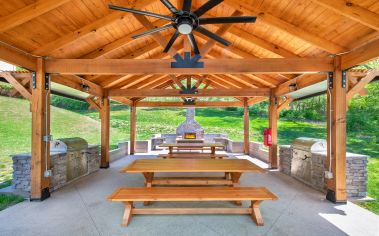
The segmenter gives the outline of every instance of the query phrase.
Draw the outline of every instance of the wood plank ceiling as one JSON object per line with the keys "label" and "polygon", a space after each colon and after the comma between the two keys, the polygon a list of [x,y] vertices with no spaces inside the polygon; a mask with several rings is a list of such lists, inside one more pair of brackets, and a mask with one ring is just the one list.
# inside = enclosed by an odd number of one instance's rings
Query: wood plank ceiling
{"label": "wood plank ceiling", "polygon": [[[324,57],[330,55],[345,53],[366,43],[379,38],[378,26],[379,0],[353,0],[349,1],[337,0],[331,4],[323,0],[226,0],[221,4],[208,12],[207,16],[229,16],[239,11],[244,15],[255,15],[259,17],[255,24],[235,24],[230,28],[223,31],[223,37],[232,42],[232,46],[226,47],[217,43],[213,45],[204,57],[209,58],[271,58],[294,57]],[[162,53],[163,49],[156,37],[147,37],[135,40],[130,37],[147,29],[131,14],[108,10],[109,0],[13,0],[0,2],[0,41],[34,55],[56,58],[83,58],[87,59],[104,58],[150,59],[167,58],[171,56]],[[297,75],[248,75],[210,75],[206,77],[194,76],[195,79],[202,78],[202,83],[214,88],[274,88]],[[150,75],[143,74],[126,76],[85,76],[84,78],[105,88],[122,88],[141,89],[175,86],[179,82],[169,75]],[[159,0],[112,0],[112,4],[155,12],[160,14],[169,15],[168,11]],[[146,18],[155,26],[161,26],[167,22],[150,17]],[[196,35],[200,49],[209,41],[201,35]],[[173,46],[182,52],[185,40],[181,39]],[[160,34],[165,43],[173,31],[168,30]],[[196,8],[207,2],[205,0],[194,0],[192,5]],[[206,26],[212,31],[222,30],[221,26]],[[181,0],[172,0],[176,4],[180,4]],[[310,77],[319,75],[305,75]]]}

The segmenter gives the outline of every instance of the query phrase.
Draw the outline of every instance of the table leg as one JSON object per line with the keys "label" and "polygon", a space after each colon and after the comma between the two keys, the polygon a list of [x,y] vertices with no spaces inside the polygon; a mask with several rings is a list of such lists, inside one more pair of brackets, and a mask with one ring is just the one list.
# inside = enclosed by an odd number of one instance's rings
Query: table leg
{"label": "table leg", "polygon": [[[230,173],[232,181],[232,187],[239,187],[240,185],[240,178],[242,174],[243,173],[237,172],[232,172],[234,173]],[[242,205],[241,201],[236,201],[234,202],[236,205],[240,205],[238,206]]]}
{"label": "table leg", "polygon": [[133,212],[132,214],[133,208],[133,202],[124,202],[125,208],[125,209],[122,222],[122,226],[127,227],[129,224],[132,218]]}
{"label": "table leg", "polygon": [[211,147],[211,153],[214,154],[216,153],[216,147]]}
{"label": "table leg", "polygon": [[[143,173],[143,174],[145,178],[145,187],[150,188],[152,187],[152,182],[154,177],[154,173],[148,172],[147,172]],[[146,201],[143,204],[146,206],[150,204],[148,203],[150,202]]]}
{"label": "table leg", "polygon": [[172,154],[173,152],[173,147],[171,145],[169,148],[169,154]]}
{"label": "table leg", "polygon": [[251,204],[252,213],[251,216],[253,220],[257,225],[258,226],[263,226],[264,224],[263,218],[260,211],[259,206],[259,204],[262,202],[260,201],[252,201]]}

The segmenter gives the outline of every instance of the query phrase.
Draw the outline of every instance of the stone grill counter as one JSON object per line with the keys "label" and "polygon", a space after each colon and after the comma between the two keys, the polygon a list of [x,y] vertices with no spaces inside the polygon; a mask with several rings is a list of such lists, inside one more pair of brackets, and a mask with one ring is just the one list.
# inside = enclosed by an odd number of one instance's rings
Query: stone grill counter
{"label": "stone grill counter", "polygon": [[[348,197],[353,198],[362,198],[367,197],[367,182],[368,178],[367,171],[368,156],[350,153],[346,153],[346,189]],[[326,180],[324,177],[324,173],[327,169],[327,165],[326,161],[327,157],[327,152],[325,151],[317,152],[311,152],[310,154],[312,162],[311,177],[311,181],[307,183],[311,187],[320,191],[326,192]],[[279,157],[280,171],[288,175],[292,176],[291,171],[293,168],[293,147],[290,145],[284,145],[279,147]]]}
{"label": "stone grill counter", "polygon": [[[51,183],[50,187],[51,191],[57,190],[67,184],[71,181],[99,170],[100,163],[99,146],[97,145],[88,145],[84,139],[78,138],[70,138],[68,139],[63,139],[51,141],[50,154],[50,169],[52,170]],[[13,162],[13,181],[12,185],[15,191],[25,196],[29,196],[31,189],[30,183],[31,177],[31,156],[30,152],[25,154],[19,154],[12,156]]]}

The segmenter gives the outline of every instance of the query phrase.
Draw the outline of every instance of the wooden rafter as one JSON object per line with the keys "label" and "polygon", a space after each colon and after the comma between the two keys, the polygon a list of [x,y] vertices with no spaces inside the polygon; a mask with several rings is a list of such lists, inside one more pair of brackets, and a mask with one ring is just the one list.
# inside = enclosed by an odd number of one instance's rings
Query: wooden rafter
{"label": "wooden rafter", "polygon": [[291,89],[296,88],[294,89],[298,90],[325,80],[327,79],[327,75],[323,75],[322,74],[318,75],[306,75],[302,77],[296,78],[281,84],[276,88],[275,89],[275,96],[278,97],[285,95],[294,91]]}
{"label": "wooden rafter", "polygon": [[369,43],[346,54],[342,55],[342,69],[345,70],[357,65],[362,64],[368,61],[373,60],[379,57],[379,39]]}
{"label": "wooden rafter", "polygon": [[0,60],[7,62],[11,64],[19,66],[29,70],[36,71],[36,67],[37,59],[34,57],[20,50],[17,50],[1,43],[0,44]]}
{"label": "wooden rafter", "polygon": [[53,74],[51,80],[54,82],[73,88],[77,90],[91,94],[99,97],[103,97],[104,91],[102,87],[96,84],[86,80],[78,76],[74,75],[67,75],[63,76],[58,74]]}
{"label": "wooden rafter", "polygon": [[37,1],[20,9],[16,11],[9,15],[4,16],[0,18],[0,33],[2,33],[18,26],[39,16],[60,6],[72,0],[39,0]]}
{"label": "wooden rafter", "polygon": [[[198,90],[198,93],[189,95],[192,97],[242,97],[265,96],[269,96],[272,90],[263,88],[255,89],[251,88],[249,89],[223,89],[225,90],[219,89],[215,90],[215,89],[210,90],[202,89]],[[109,96],[113,96],[120,97],[118,96],[131,97],[185,97],[189,94],[181,94],[179,90],[167,89],[115,89],[109,91]]]}
{"label": "wooden rafter", "polygon": [[379,76],[379,71],[375,70],[377,71],[372,71],[368,73],[367,74],[367,75],[362,78],[355,84],[350,88],[349,89],[346,95],[347,97],[347,101],[348,101],[352,98],[363,90],[365,86],[378,76]]}
{"label": "wooden rafter", "polygon": [[224,2],[233,8],[237,9],[243,12],[248,15],[258,15],[257,23],[261,22],[277,29],[285,32],[290,34],[311,44],[327,52],[334,53],[339,53],[347,51],[347,49],[330,41],[329,41],[303,29],[289,23],[277,17],[266,12],[258,12],[254,9],[252,7],[250,3],[236,0],[225,0]]}
{"label": "wooden rafter", "polygon": [[[85,36],[91,33],[96,33],[99,29],[111,24],[118,20],[122,20],[126,13],[118,11],[113,11],[113,12],[104,17],[97,20],[83,27],[61,37],[33,51],[33,54],[44,56],[48,56],[49,55],[56,50]],[[133,7],[137,9],[141,9],[146,7],[150,5],[156,1],[149,0],[141,0],[136,2]]]}
{"label": "wooden rafter", "polygon": [[335,0],[331,1],[327,0],[311,0],[314,2],[335,12],[351,19],[369,27],[377,31],[379,31],[379,15],[352,2],[344,0]]}

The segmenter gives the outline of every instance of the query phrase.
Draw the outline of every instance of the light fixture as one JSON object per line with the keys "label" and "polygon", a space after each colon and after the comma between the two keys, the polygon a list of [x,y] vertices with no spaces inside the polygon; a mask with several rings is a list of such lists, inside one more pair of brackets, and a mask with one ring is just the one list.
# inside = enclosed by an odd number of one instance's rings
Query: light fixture
{"label": "light fixture", "polygon": [[291,83],[288,87],[290,92],[291,91],[292,92],[297,90],[297,85],[298,84],[294,83],[292,85]]}

